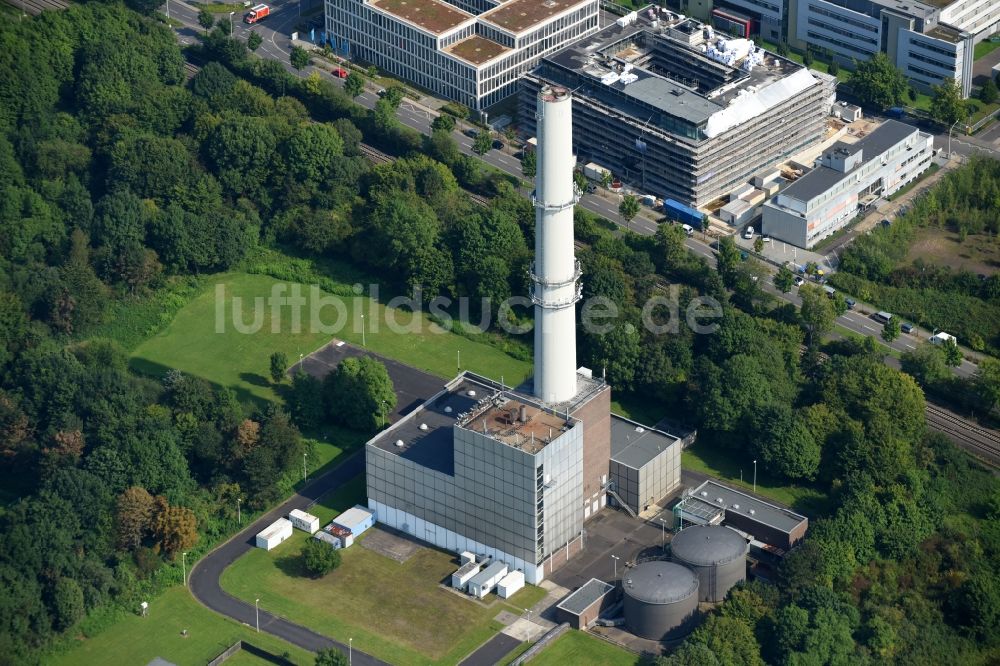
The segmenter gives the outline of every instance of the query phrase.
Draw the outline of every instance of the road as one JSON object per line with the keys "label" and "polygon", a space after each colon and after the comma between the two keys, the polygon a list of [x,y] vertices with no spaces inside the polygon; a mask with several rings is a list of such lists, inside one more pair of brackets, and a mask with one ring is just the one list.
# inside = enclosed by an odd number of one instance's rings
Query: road
{"label": "road", "polygon": [[[254,536],[275,520],[288,514],[294,508],[306,510],[321,497],[364,471],[365,465],[365,449],[360,449],[342,462],[339,466],[308,484],[284,503],[273,509],[196,563],[189,576],[189,587],[194,597],[209,609],[234,619],[252,628],[258,627],[255,607],[226,593],[221,587],[220,581],[223,571],[240,557],[254,548]],[[265,594],[260,600],[259,630],[272,634],[312,652],[332,647],[348,652],[348,646],[274,615],[266,610],[268,601]],[[352,656],[362,666],[377,666],[385,663],[353,647]]]}

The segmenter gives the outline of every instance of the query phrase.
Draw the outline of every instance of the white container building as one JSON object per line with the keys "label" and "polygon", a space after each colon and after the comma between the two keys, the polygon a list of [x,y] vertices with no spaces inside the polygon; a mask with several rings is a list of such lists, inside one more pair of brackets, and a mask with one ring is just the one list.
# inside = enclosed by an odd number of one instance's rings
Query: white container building
{"label": "white container building", "polygon": [[460,564],[463,565],[467,564],[470,562],[475,562],[477,559],[474,553],[469,551],[465,551],[460,554]]}
{"label": "white container building", "polygon": [[467,585],[471,579],[480,573],[482,565],[474,561],[464,563],[459,569],[452,574],[451,581],[451,587],[465,591]]}
{"label": "white container building", "polygon": [[508,568],[506,564],[498,561],[494,561],[481,572],[473,577],[468,582],[468,590],[469,594],[477,598],[481,599],[491,592],[496,585],[508,574]]}
{"label": "white container building", "polygon": [[374,525],[376,521],[376,515],[374,511],[359,505],[357,505],[335,517],[333,523],[350,530],[354,538],[358,537],[365,531]]}
{"label": "white container building", "polygon": [[288,520],[292,523],[293,527],[305,531],[311,535],[316,533],[320,529],[319,519],[311,514],[298,509],[292,509],[288,515]]}
{"label": "white container building", "polygon": [[269,551],[287,539],[292,535],[293,528],[291,522],[284,518],[280,518],[256,535],[256,546]]}
{"label": "white container building", "polygon": [[519,571],[512,571],[505,576],[497,585],[497,595],[505,599],[510,597],[523,588],[525,583],[525,578],[523,572]]}

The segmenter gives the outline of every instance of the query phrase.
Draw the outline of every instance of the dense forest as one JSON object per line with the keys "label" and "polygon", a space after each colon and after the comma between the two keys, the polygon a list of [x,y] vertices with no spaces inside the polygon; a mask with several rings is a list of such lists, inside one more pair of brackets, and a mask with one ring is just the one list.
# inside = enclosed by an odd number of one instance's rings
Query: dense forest
{"label": "dense forest", "polygon": [[[0,575],[0,654],[13,663],[36,663],[57,637],[97,631],[123,608],[181,578],[173,562],[179,552],[207,547],[235,529],[236,497],[252,508],[266,508],[288,490],[282,480],[304,451],[298,430],[323,418],[318,385],[301,379],[290,389],[288,406],[241,404],[231,392],[174,371],[158,378],[135,375],[117,342],[93,337],[116,307],[167,290],[179,280],[289,255],[340,259],[383,277],[388,290],[472,297],[483,315],[509,294],[526,294],[534,211],[513,182],[461,153],[445,128],[425,138],[401,126],[393,115],[400,96],[387,94],[370,113],[318,76],[298,79],[215,30],[191,53],[202,69],[186,82],[181,52],[168,28],[119,5],[91,3],[0,26],[2,68],[10,74],[0,80],[0,173],[5,190],[0,215]],[[818,349],[832,322],[832,301],[808,297],[802,312],[778,306],[757,286],[761,268],[724,242],[717,272],[685,250],[682,230],[667,224],[652,238],[617,233],[609,223],[576,211],[585,296],[606,296],[621,313],[607,333],[581,331],[580,363],[604,371],[618,395],[642,395],[661,413],[690,415],[702,446],[762,460],[764,475],[810,484],[828,497],[804,546],[787,560],[776,586],[741,589],[672,659],[671,663],[978,663],[996,660],[1000,589],[992,572],[998,563],[1000,498],[997,482],[949,443],[924,433],[921,390],[908,376],[886,367],[873,346],[846,342]],[[682,324],[676,333],[654,334],[643,323],[643,305],[654,295],[674,295],[682,313],[695,296],[712,296],[723,308],[716,335],[696,335]],[[362,139],[401,158],[373,167],[358,151]],[[354,380],[345,374],[321,390],[334,397]],[[492,196],[489,209],[474,206],[462,188]],[[672,314],[664,305],[644,314],[663,324]],[[520,340],[500,340],[514,354],[530,353]],[[359,413],[355,426],[378,425]]]}

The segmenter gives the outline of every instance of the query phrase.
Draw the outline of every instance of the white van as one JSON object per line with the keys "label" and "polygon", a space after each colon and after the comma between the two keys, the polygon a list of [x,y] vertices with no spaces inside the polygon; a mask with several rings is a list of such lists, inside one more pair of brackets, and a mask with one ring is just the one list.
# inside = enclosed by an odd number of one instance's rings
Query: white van
{"label": "white van", "polygon": [[942,331],[940,331],[929,338],[930,344],[943,345],[952,342],[957,344],[957,338],[954,336]]}
{"label": "white van", "polygon": [[693,236],[694,232],[694,228],[691,226],[687,224],[682,224],[681,227],[683,229],[687,236]]}
{"label": "white van", "polygon": [[887,312],[883,311],[879,311],[870,316],[879,323],[886,324],[892,319],[893,315]]}

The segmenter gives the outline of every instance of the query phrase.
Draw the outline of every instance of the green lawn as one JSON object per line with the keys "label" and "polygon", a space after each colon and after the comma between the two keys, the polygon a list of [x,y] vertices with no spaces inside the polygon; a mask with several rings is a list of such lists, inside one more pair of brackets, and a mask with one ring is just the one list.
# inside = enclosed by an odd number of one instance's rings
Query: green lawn
{"label": "green lawn", "polygon": [[974,59],[977,60],[989,54],[996,49],[1000,47],[1000,41],[994,41],[987,39],[975,45],[974,50]]}
{"label": "green lawn", "polygon": [[[276,286],[289,284],[264,275],[229,273],[205,280],[203,290],[179,310],[169,326],[136,347],[132,357],[133,368],[148,374],[160,375],[172,368],[203,377],[219,385],[233,389],[241,400],[273,400],[278,397],[268,377],[269,356],[279,350],[293,362],[335,338],[358,344],[362,342],[361,315],[365,307],[365,342],[369,349],[448,379],[454,375],[459,351],[462,367],[513,384],[523,381],[530,373],[530,363],[510,357],[493,346],[443,331],[424,317],[410,315],[361,298],[325,297],[344,306],[348,322],[334,334],[312,329],[310,325],[312,302],[309,288],[302,285],[301,292],[306,301],[297,333],[288,307],[281,309],[275,319],[265,300]],[[244,322],[253,323],[254,299],[260,299],[261,325],[255,333],[241,333],[233,323],[234,297],[240,299]],[[387,312],[403,326],[415,321],[414,331],[392,332],[387,323]],[[332,326],[337,318],[335,306],[328,306],[320,313],[324,323]],[[216,289],[224,289],[224,299],[216,302]]]}
{"label": "green lawn", "polygon": [[[424,547],[403,564],[369,551],[359,543],[343,551],[343,561],[339,569],[317,581],[304,575],[300,567],[300,549],[308,536],[298,530],[293,537],[271,552],[255,549],[239,559],[222,574],[222,585],[230,594],[248,600],[260,597],[263,608],[342,641],[352,638],[356,647],[393,664],[457,663],[503,627],[492,619],[503,610],[519,613],[544,598],[544,590],[530,585],[509,600],[487,597],[487,606],[440,587],[457,567],[451,554]],[[325,521],[363,498],[364,480],[361,475],[337,493],[323,500],[310,511]]]}
{"label": "green lawn", "polygon": [[[699,472],[721,479],[728,485],[746,490],[753,491],[753,475],[754,469],[752,457],[748,454],[743,461],[738,460],[731,452],[715,451],[697,443],[682,453],[682,469]],[[756,493],[788,506],[809,516],[828,512],[829,496],[814,487],[783,484],[769,478],[762,465],[758,465]]]}
{"label": "green lawn", "polygon": [[612,412],[646,426],[653,426],[666,415],[662,403],[645,396],[636,394],[612,393]]}
{"label": "green lawn", "polygon": [[[247,627],[213,612],[200,605],[183,586],[176,586],[150,601],[149,617],[144,618],[134,615],[126,616],[94,637],[83,639],[70,651],[48,657],[44,662],[50,666],[90,666],[94,664],[114,664],[142,666],[158,656],[181,666],[205,664],[237,640],[246,640],[261,648],[279,656],[287,652],[294,663],[304,666],[310,666],[315,662],[312,654],[265,633],[257,633]],[[249,655],[243,655],[242,661],[234,659],[226,662],[237,664],[265,663]],[[180,634],[185,628],[189,632],[186,637]]]}
{"label": "green lawn", "polygon": [[570,630],[558,638],[534,658],[529,661],[530,666],[635,666],[641,662],[641,657],[584,632]]}

